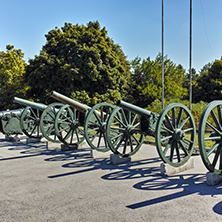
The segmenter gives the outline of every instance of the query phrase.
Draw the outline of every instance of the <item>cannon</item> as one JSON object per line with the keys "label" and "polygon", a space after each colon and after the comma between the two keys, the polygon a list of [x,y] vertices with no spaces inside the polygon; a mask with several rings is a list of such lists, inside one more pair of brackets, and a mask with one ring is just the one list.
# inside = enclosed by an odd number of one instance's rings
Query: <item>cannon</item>
{"label": "cannon", "polygon": [[107,122],[106,136],[108,145],[112,152],[124,157],[130,156],[136,153],[140,148],[143,142],[145,136],[155,137],[156,148],[161,159],[166,163],[174,167],[178,167],[186,163],[192,154],[194,148],[196,136],[196,129],[193,117],[189,109],[181,103],[173,103],[164,108],[160,115],[158,114],[131,104],[121,100],[117,101],[117,107],[113,110]]}
{"label": "cannon", "polygon": [[4,134],[10,136],[8,135],[18,134],[22,134],[22,131],[20,125],[20,121],[21,113],[22,113],[24,109],[15,109],[17,110],[13,110],[1,111],[0,114],[0,132],[2,132]]}
{"label": "cannon", "polygon": [[91,148],[103,152],[110,150],[106,141],[106,124],[110,114],[114,108],[114,105],[107,103],[99,103],[92,107],[86,105],[78,102],[55,91],[51,91],[51,97],[67,105],[60,109],[56,116],[55,121],[55,132],[56,134],[64,144],[70,146],[74,144],[78,144],[82,143],[85,138]]}
{"label": "cannon", "polygon": [[48,140],[57,143],[61,142],[60,141],[58,137],[57,137],[55,133],[54,126],[55,117],[57,113],[62,106],[64,106],[64,104],[58,103],[54,103],[47,106],[47,105],[40,103],[33,102],[31,101],[16,97],[14,97],[14,102],[24,106],[26,106],[21,115],[20,122],[21,128],[23,133],[30,138],[39,139],[43,137],[44,137]]}
{"label": "cannon", "polygon": [[198,139],[200,154],[203,162],[205,166],[210,172],[214,172],[217,174],[221,175],[222,173],[222,101],[218,100],[214,101],[213,101],[207,105],[202,114],[199,125],[198,134]]}

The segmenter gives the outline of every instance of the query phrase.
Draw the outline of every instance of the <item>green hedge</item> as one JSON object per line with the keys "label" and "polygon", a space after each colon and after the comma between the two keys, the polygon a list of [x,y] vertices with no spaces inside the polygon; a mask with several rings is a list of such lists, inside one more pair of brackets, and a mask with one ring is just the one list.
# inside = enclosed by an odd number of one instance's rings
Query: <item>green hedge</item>
{"label": "green hedge", "polygon": [[[201,101],[201,102],[193,104],[192,103],[192,107],[191,111],[194,118],[195,124],[196,124],[196,128],[198,131],[199,123],[200,119],[203,112],[208,103]],[[159,100],[155,100],[152,104],[147,107],[146,109],[159,114],[162,112],[162,102]],[[164,103],[164,107],[172,103],[181,103],[188,107],[189,109],[189,101],[187,100],[177,100],[173,99],[175,100],[166,100]]]}

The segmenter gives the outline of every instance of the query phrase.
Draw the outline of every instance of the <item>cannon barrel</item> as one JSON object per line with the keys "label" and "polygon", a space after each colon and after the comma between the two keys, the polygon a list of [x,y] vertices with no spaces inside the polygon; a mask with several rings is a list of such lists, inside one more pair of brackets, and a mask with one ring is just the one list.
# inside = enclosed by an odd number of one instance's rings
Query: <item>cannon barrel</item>
{"label": "cannon barrel", "polygon": [[146,110],[137,106],[133,105],[122,100],[118,100],[117,102],[117,106],[121,107],[127,110],[135,113],[141,116],[148,117],[151,115],[151,111]]}
{"label": "cannon barrel", "polygon": [[56,99],[65,104],[67,104],[71,106],[71,107],[76,109],[79,110],[79,111],[84,113],[85,112],[89,109],[90,109],[92,108],[86,105],[76,101],[70,98],[59,93],[55,91],[52,91],[50,95],[52,97],[55,99]]}
{"label": "cannon barrel", "polygon": [[47,107],[47,105],[40,103],[33,102],[31,101],[16,97],[14,97],[14,102],[25,106],[29,106],[33,108],[35,108],[39,110],[43,110],[42,111]]}
{"label": "cannon barrel", "polygon": [[[52,91],[50,96],[54,98],[55,99],[56,99],[65,104],[67,104],[81,112],[84,113],[88,110],[92,108],[86,105],[76,101],[72,99],[57,92],[53,91]],[[100,112],[96,111],[97,114],[100,115]]]}

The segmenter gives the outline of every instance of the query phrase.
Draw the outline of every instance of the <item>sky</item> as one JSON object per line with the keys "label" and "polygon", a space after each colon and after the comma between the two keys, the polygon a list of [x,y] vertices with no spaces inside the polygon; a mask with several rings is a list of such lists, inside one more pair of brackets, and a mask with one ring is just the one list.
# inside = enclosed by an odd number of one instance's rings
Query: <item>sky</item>
{"label": "sky", "polygon": [[[119,44],[127,58],[130,61],[138,57],[145,59],[149,57],[154,60],[160,51],[162,53],[162,0],[18,0],[0,0],[0,51],[6,51],[6,44],[14,45],[15,49],[21,49],[24,54],[24,58],[26,62],[39,54],[42,47],[46,42],[45,34],[56,27],[60,28],[64,26],[65,22],[75,24],[81,24],[86,25],[90,21],[99,21],[101,27],[106,27],[109,37],[113,39],[114,43]],[[221,17],[222,5],[222,0],[192,0],[192,66],[198,72],[206,64],[222,57],[222,21]],[[164,54],[177,65],[181,64],[187,71],[189,68],[190,16],[190,0],[164,0]]]}

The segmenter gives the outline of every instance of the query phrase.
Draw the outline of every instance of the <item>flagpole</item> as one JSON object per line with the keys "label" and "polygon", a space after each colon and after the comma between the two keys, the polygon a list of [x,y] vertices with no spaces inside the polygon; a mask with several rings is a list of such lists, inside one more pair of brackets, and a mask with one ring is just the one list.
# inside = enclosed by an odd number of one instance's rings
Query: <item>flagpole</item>
{"label": "flagpole", "polygon": [[190,0],[190,51],[189,66],[190,81],[189,94],[190,110],[192,109],[192,0]]}
{"label": "flagpole", "polygon": [[164,107],[164,0],[162,0],[162,110]]}

